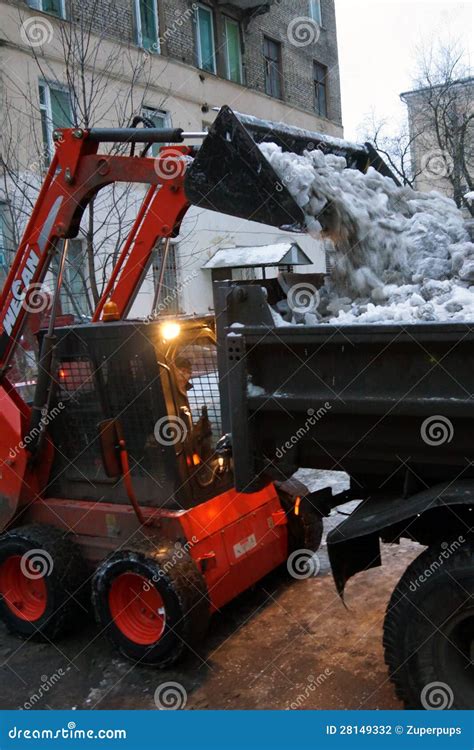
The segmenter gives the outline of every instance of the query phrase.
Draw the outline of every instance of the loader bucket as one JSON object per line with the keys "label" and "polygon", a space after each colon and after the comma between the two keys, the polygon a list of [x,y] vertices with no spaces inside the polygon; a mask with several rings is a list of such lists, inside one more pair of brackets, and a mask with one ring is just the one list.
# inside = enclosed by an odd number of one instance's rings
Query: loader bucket
{"label": "loader bucket", "polygon": [[229,107],[223,106],[186,174],[185,181],[185,192],[190,203],[199,207],[293,231],[304,231],[304,214],[270,165],[249,133]]}

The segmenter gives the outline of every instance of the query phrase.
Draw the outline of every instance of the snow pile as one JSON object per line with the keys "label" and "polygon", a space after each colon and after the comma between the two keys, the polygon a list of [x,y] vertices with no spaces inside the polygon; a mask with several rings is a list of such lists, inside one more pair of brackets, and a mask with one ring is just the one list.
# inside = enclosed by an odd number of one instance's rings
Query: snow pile
{"label": "snow pile", "polygon": [[453,201],[435,192],[421,193],[406,187],[399,187],[390,179],[370,168],[366,174],[347,168],[345,158],[325,154],[318,150],[307,152],[302,156],[284,152],[276,144],[260,145],[263,153],[305,214],[308,231],[316,238],[329,237],[332,241],[332,271],[320,293],[320,302],[316,311],[307,322],[359,323],[474,320],[474,245],[469,239],[462,215]]}

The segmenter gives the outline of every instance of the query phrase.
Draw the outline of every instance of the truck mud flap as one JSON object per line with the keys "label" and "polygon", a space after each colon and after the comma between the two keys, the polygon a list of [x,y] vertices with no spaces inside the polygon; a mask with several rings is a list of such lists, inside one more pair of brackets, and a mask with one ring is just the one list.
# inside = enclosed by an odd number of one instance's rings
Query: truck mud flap
{"label": "truck mud flap", "polygon": [[328,553],[336,586],[338,593],[342,596],[347,582],[352,576],[361,571],[370,569],[381,565],[380,538],[391,538],[395,541],[400,536],[410,537],[408,533],[402,533],[413,524],[418,523],[423,514],[443,507],[456,506],[473,507],[474,487],[474,480],[469,479],[451,483],[439,484],[406,498],[382,498],[375,496],[363,501],[347,519],[329,533],[327,537]]}

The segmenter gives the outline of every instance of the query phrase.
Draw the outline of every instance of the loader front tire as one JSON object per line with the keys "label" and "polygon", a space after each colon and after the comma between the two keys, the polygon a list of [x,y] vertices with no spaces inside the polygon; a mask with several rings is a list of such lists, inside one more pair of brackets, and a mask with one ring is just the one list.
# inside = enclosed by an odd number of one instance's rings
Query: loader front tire
{"label": "loader front tire", "polygon": [[394,591],[386,612],[384,631],[385,659],[398,696],[408,709],[474,709],[474,540],[461,537],[433,545],[423,552],[407,569]]}
{"label": "loader front tire", "polygon": [[75,626],[87,612],[87,570],[79,548],[65,532],[50,525],[33,524],[16,528],[0,536],[0,617],[10,631],[25,638],[54,641]]}
{"label": "loader front tire", "polygon": [[125,657],[137,663],[163,668],[168,667],[179,659],[187,649],[193,648],[204,636],[207,629],[210,610],[205,581],[193,560],[181,545],[167,542],[155,544],[146,542],[142,547],[115,552],[99,566],[93,580],[93,604],[98,624],[104,630],[111,641]]}

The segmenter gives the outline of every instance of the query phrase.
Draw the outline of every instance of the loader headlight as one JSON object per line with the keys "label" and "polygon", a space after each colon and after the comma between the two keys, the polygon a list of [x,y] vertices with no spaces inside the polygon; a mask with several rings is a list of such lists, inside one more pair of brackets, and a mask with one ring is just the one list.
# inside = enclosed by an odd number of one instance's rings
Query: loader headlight
{"label": "loader headlight", "polygon": [[181,326],[176,322],[166,322],[161,327],[161,333],[164,340],[169,341],[174,339],[178,337],[181,330]]}

